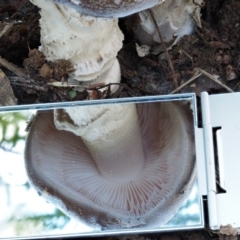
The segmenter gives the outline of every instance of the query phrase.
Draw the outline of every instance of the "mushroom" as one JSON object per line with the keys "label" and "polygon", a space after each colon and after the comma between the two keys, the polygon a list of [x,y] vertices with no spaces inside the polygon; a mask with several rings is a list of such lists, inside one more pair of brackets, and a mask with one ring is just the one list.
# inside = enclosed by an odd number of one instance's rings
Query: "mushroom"
{"label": "mushroom", "polygon": [[[200,12],[203,0],[168,0],[159,5],[152,8],[151,9],[157,23],[163,39],[167,44],[169,48],[175,44],[182,36],[191,34],[196,25],[201,28]],[[145,45],[153,45],[161,42],[158,32],[150,14],[149,11],[143,11],[139,13],[140,23],[137,30],[137,36],[141,43]]]}
{"label": "mushroom", "polygon": [[31,184],[47,199],[70,216],[76,217],[90,225],[96,226],[117,228],[143,226],[147,224],[159,226],[167,222],[179,209],[190,192],[195,179],[195,157],[193,134],[193,117],[190,109],[187,104],[164,102],[154,102],[156,103],[118,104],[80,106],[57,110],[39,111],[32,124],[26,140],[25,157],[26,168]]}
{"label": "mushroom", "polygon": [[119,50],[122,47],[123,35],[118,26],[118,19],[106,18],[98,18],[81,14],[77,12],[74,8],[68,8],[64,5],[54,3],[54,1],[32,0],[30,1],[41,8],[41,17],[40,21],[41,31],[41,45],[40,50],[45,56],[48,61],[56,62],[59,60],[68,60],[72,65],[75,70],[69,74],[69,82],[76,80],[79,81],[83,87],[87,87],[91,85],[100,83],[107,84],[112,82],[116,83],[120,82],[120,69],[118,61],[116,57]]}
{"label": "mushroom", "polygon": [[[197,19],[198,26],[200,23],[199,18],[200,14],[199,11],[200,7],[191,0],[181,0],[181,2],[173,0],[110,0],[93,1],[87,0],[31,0],[31,2],[41,8],[41,18],[40,22],[41,28],[41,45],[40,49],[49,61],[55,62],[59,60],[68,60],[72,65],[75,70],[69,75],[69,81],[78,80],[84,88],[94,84],[120,83],[120,70],[118,61],[116,57],[118,52],[122,48],[123,35],[118,26],[118,17],[124,17],[152,7],[159,26],[163,31],[164,38],[168,41],[173,38],[176,34],[180,37],[184,34],[188,33],[192,30],[185,29],[186,22],[190,22],[191,17]],[[140,39],[145,39],[151,34],[153,41],[159,41],[156,35],[156,30],[146,10],[139,14],[142,21],[140,25],[140,30],[138,34]],[[195,0],[199,3],[203,0]],[[111,89],[115,91],[117,87]]]}

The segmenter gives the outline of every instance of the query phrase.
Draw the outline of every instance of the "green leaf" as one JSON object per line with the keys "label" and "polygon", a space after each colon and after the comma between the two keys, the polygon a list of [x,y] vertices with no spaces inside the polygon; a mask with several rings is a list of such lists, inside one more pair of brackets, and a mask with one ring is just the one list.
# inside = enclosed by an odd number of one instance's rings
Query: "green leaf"
{"label": "green leaf", "polygon": [[72,90],[70,91],[69,92],[69,96],[71,99],[75,98],[77,94],[76,91]]}

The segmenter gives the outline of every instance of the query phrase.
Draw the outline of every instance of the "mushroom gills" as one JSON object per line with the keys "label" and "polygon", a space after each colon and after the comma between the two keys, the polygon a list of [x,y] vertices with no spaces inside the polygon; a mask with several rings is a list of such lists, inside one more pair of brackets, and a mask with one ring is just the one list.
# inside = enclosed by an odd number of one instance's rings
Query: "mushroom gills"
{"label": "mushroom gills", "polygon": [[[74,114],[74,108],[54,111],[39,112],[32,125],[27,138],[25,154],[26,167],[30,181],[37,190],[48,192],[47,197],[48,201],[52,202],[69,215],[75,217],[89,224],[94,219],[95,224],[102,226],[112,225],[116,228],[131,227],[146,224],[156,225],[160,226],[172,218],[187,197],[195,180],[195,156],[193,136],[193,118],[190,108],[185,104],[162,102],[156,103],[113,105],[104,109],[99,106],[90,107],[89,114],[84,114],[84,120],[81,116],[80,110],[87,107],[78,107],[79,114]],[[93,152],[97,148],[92,146],[103,135],[104,150],[98,149],[99,155],[95,156]],[[112,129],[109,135],[102,134],[106,129],[109,120]],[[109,151],[106,164],[98,159]],[[101,128],[95,126],[102,116]],[[114,132],[117,136],[117,145],[113,143]],[[131,136],[139,131],[136,140]],[[133,140],[134,142],[135,150],[130,148]],[[78,130],[79,125],[84,125],[83,129]],[[123,107],[123,117],[119,116]],[[134,162],[131,154],[136,154]],[[125,150],[118,145],[123,143]],[[116,171],[111,175],[110,168]],[[70,127],[72,132],[64,131]],[[132,123],[128,123],[130,119],[134,119]],[[81,137],[76,135],[79,130]],[[111,124],[112,123],[116,120],[118,124]],[[94,133],[100,131],[98,136]],[[130,132],[132,135],[124,135]],[[113,160],[109,156],[114,156]],[[108,117],[104,118],[105,113]],[[117,154],[123,155],[118,157]],[[110,147],[106,147],[109,143]]]}
{"label": "mushroom gills", "polygon": [[122,105],[117,105],[84,106],[64,109],[65,110],[54,110],[54,121],[57,129],[71,132],[78,136],[80,136],[91,154],[101,174],[105,177],[113,181],[126,182],[130,181],[140,174],[144,166],[145,158],[142,145],[140,126],[139,127],[137,111],[135,104],[127,105]]}
{"label": "mushroom gills", "polygon": [[124,17],[132,14],[152,7],[165,1],[166,0],[103,0],[99,1],[81,0],[55,0],[55,2],[63,4],[68,7],[76,9],[77,11],[87,15],[95,16],[96,17],[111,18],[115,18]]}

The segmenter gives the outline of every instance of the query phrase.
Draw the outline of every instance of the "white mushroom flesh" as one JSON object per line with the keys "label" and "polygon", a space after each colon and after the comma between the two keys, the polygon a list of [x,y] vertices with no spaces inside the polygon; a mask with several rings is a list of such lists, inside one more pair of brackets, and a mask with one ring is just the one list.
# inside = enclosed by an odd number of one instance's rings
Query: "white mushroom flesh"
{"label": "white mushroom flesh", "polygon": [[[119,105],[80,106],[80,107],[68,108],[64,110],[54,110],[54,120],[56,127],[60,130],[64,130],[69,131],[82,138],[83,141],[89,150],[98,168],[102,175],[113,181],[127,182],[135,178],[143,170],[145,159],[142,144],[140,127],[138,121],[138,116],[135,104],[127,105]],[[62,115],[65,115],[65,122]]]}
{"label": "white mushroom flesh", "polygon": [[[203,0],[167,0],[161,4],[151,8],[163,38],[165,43],[170,43],[169,47],[170,46],[174,45],[182,36],[191,34],[193,31],[195,25],[201,27],[200,13],[201,5],[203,2]],[[138,37],[142,43],[150,45],[156,42],[161,42],[159,36],[158,32],[150,14],[147,10],[139,13],[141,21],[139,28]]]}
{"label": "white mushroom flesh", "polygon": [[111,82],[117,83],[120,82],[120,70],[118,61],[116,57],[119,50],[122,47],[123,35],[118,26],[118,19],[105,19],[92,17],[80,14],[73,9],[60,4],[56,4],[48,0],[31,0],[31,2],[41,8],[41,17],[40,21],[41,31],[41,45],[40,49],[49,61],[55,62],[59,60],[68,60],[73,66],[75,70],[74,72],[70,73],[70,80],[77,80],[83,82],[87,81],[89,85],[97,83],[103,83],[107,84]]}

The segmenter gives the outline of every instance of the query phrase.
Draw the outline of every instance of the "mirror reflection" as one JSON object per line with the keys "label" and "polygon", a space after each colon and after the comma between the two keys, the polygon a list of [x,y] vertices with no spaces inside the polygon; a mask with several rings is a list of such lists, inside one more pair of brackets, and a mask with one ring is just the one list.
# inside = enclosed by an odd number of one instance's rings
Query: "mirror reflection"
{"label": "mirror reflection", "polygon": [[[97,233],[104,231],[127,231],[135,229],[140,230],[152,229],[154,231],[167,228],[181,228],[202,225],[200,198],[195,177],[195,169],[192,113],[186,104],[174,104],[166,103],[122,104],[90,106],[82,106],[63,109],[33,112],[29,111],[0,114],[0,192],[1,196],[0,237],[5,237],[66,234]],[[34,113],[35,117],[27,124]],[[24,149],[26,163],[24,164]]]}

